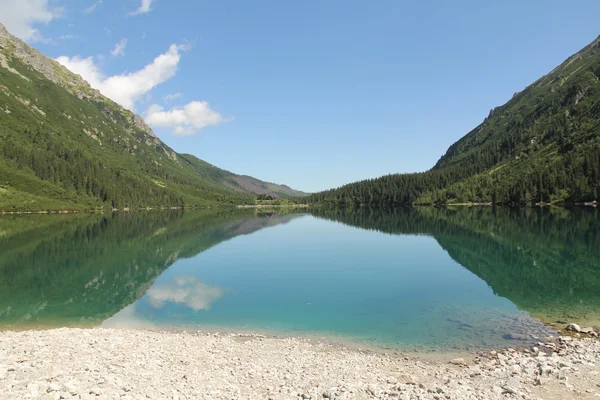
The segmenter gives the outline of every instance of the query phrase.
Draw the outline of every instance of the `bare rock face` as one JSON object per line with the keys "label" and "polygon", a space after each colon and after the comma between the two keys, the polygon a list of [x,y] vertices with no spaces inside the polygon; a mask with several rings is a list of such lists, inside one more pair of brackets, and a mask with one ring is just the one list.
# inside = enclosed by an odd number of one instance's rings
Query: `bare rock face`
{"label": "bare rock face", "polygon": [[61,65],[57,62],[47,57],[43,54],[9,33],[4,26],[0,26],[0,46],[4,54],[8,57],[14,57],[18,59],[43,75],[49,80],[61,86],[73,94],[80,98],[87,98],[99,99],[104,96],[94,89],[82,78]]}
{"label": "bare rock face", "polygon": [[145,122],[139,115],[135,114],[133,116],[133,123],[136,128],[143,131],[153,138],[156,137],[153,131]]}
{"label": "bare rock face", "polygon": [[62,87],[69,92],[82,100],[91,100],[107,104],[103,112],[110,117],[114,112],[122,114],[130,122],[131,126],[147,134],[152,142],[171,160],[176,161],[178,156],[157,138],[154,132],[145,122],[142,117],[124,109],[103,95],[80,76],[74,73],[56,61],[51,59],[19,39],[11,35],[4,26],[0,23],[0,66],[10,69],[6,60],[15,58],[34,69],[52,82]]}

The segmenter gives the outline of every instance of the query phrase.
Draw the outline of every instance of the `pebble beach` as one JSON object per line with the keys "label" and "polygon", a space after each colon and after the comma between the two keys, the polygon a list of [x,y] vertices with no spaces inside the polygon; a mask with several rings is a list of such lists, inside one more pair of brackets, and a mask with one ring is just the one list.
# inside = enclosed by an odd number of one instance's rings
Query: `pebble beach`
{"label": "pebble beach", "polygon": [[375,352],[301,338],[273,338],[252,334],[152,331],[141,330],[79,329],[64,328],[44,331],[0,332],[0,399],[95,399],[338,399],[600,399],[600,342],[584,334],[579,337],[561,336],[548,343],[540,342],[531,349],[508,349],[468,355],[460,358],[444,359],[422,358],[414,354]]}

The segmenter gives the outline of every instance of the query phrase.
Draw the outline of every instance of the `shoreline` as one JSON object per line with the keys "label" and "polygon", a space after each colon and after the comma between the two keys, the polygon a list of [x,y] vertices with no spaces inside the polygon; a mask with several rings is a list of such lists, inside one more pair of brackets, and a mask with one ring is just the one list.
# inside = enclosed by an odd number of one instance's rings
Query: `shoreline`
{"label": "shoreline", "polygon": [[556,343],[539,342],[533,349],[492,351],[449,360],[424,359],[404,354],[376,353],[304,338],[277,338],[254,334],[160,331],[98,328],[88,329],[63,328],[43,331],[0,332],[0,398],[83,399],[195,399],[374,399],[507,399],[559,399],[563,398],[586,399],[600,396],[600,388],[596,386],[600,372],[600,341],[587,338],[560,337]]}
{"label": "shoreline", "polygon": [[257,204],[253,205],[238,205],[237,208],[240,209],[246,209],[275,208],[309,208],[312,206],[309,204],[284,204],[276,205],[260,204]]}
{"label": "shoreline", "polygon": [[[0,215],[29,215],[62,214],[92,214],[103,213],[126,212],[153,211],[184,210],[226,209],[230,209],[234,208],[241,209],[282,208],[318,208],[323,206],[318,204],[291,204],[269,205],[264,204],[242,205],[219,205],[200,207],[141,207],[143,208],[103,209],[71,210],[62,209],[58,210],[50,210],[6,211],[0,210]],[[551,207],[567,209],[574,208],[598,208],[598,202],[586,202],[584,203],[575,203],[570,205],[547,203],[537,203],[534,205],[521,205],[517,206],[505,205],[495,205],[492,203],[450,203],[443,205],[411,204],[405,207],[430,207],[436,208],[441,207],[489,207],[512,208],[546,208]],[[395,207],[399,209],[404,207]],[[337,206],[332,208],[338,208]]]}
{"label": "shoreline", "polygon": [[[172,335],[199,334],[213,336],[251,337],[277,341],[294,340],[315,344],[323,344],[333,348],[364,353],[404,357],[409,356],[414,359],[444,361],[459,357],[469,357],[477,353],[508,348],[508,343],[502,344],[468,348],[438,346],[414,345],[398,343],[394,344],[359,338],[352,338],[339,334],[324,332],[293,332],[247,329],[240,329],[231,327],[203,325],[199,326],[181,326],[165,327],[150,325],[135,325],[129,326],[106,324],[87,324],[83,323],[66,325],[46,324],[27,326],[10,325],[0,326],[0,341],[3,334],[14,333],[21,334],[29,332],[50,332],[60,330],[81,330],[85,331],[102,330],[110,330],[126,332],[149,332],[159,334]],[[530,348],[536,342],[533,338],[526,341],[515,341],[511,347],[520,350]]]}
{"label": "shoreline", "polygon": [[0,211],[0,215],[30,215],[67,214],[90,214],[124,212],[156,211],[193,210],[224,209],[242,209],[275,208],[308,208],[312,206],[308,204],[295,204],[273,205],[258,205],[220,205],[201,207],[152,207],[138,208],[108,209],[71,210],[45,210],[23,211]]}

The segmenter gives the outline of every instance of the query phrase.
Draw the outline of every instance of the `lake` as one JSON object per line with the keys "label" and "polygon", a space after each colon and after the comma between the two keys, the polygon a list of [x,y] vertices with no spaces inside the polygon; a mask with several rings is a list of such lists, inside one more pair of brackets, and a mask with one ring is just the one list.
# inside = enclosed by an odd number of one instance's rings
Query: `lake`
{"label": "lake", "polygon": [[464,207],[455,209],[420,208],[391,210],[277,210],[269,212],[249,210],[156,211],[108,214],[0,216],[0,329],[35,329],[67,326],[251,331],[282,335],[321,336],[378,346],[407,349],[447,351],[523,345],[556,333],[540,320],[561,326],[568,322],[600,326],[600,217],[596,209],[521,209]]}

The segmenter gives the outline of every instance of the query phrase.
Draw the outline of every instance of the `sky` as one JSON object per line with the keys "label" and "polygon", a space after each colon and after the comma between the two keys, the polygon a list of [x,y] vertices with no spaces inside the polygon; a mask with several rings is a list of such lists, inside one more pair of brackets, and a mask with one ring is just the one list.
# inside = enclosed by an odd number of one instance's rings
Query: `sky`
{"label": "sky", "polygon": [[600,35],[600,1],[591,0],[541,0],[506,0],[498,2],[475,0],[282,1],[278,0],[0,0],[0,20],[8,30],[80,75],[108,97],[145,118],[162,140],[180,153],[190,153],[221,168],[310,192],[336,187],[354,181],[394,173],[424,171],[432,167],[449,146],[483,121],[487,114]]}

